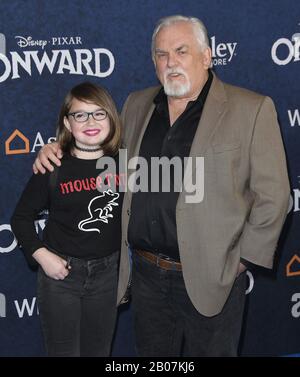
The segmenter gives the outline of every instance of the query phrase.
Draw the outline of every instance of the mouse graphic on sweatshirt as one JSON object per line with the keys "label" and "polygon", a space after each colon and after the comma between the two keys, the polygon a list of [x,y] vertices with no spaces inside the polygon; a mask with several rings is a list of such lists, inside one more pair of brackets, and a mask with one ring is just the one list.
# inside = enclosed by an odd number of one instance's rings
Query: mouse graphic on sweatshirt
{"label": "mouse graphic on sweatshirt", "polygon": [[91,200],[88,206],[89,217],[79,222],[78,227],[81,231],[90,232],[94,231],[100,233],[101,233],[100,228],[103,223],[107,224],[110,218],[113,218],[113,207],[118,206],[117,200],[119,197],[119,193],[115,193],[111,190],[107,190],[100,195],[96,197]]}

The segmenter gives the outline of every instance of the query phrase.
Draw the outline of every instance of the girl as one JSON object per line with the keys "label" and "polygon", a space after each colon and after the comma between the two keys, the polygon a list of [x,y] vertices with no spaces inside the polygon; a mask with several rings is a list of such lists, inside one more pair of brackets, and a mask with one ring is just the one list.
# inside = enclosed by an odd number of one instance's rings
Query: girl
{"label": "girl", "polygon": [[[109,356],[117,314],[116,301],[117,277],[119,254],[121,239],[121,220],[122,194],[119,190],[120,179],[116,171],[107,173],[102,181],[96,166],[97,160],[104,156],[110,156],[117,165],[117,155],[120,144],[120,122],[116,107],[111,97],[103,88],[87,82],[74,87],[67,95],[61,108],[57,130],[57,140],[64,154],[61,167],[55,169],[53,173],[33,175],[29,181],[16,207],[11,223],[13,231],[29,262],[39,263],[37,296],[46,349],[49,356]],[[34,221],[42,209],[49,209],[49,218],[41,241],[35,232]],[[107,189],[101,192],[101,185]]]}

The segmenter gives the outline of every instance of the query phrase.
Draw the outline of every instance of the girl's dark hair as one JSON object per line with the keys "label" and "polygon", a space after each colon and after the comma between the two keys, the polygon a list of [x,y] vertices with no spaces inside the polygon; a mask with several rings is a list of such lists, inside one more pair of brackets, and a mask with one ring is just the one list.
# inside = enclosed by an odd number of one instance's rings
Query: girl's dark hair
{"label": "girl's dark hair", "polygon": [[101,145],[104,155],[114,156],[120,148],[121,138],[121,128],[120,119],[114,101],[108,92],[103,88],[89,82],[84,82],[72,88],[65,98],[59,114],[58,124],[56,132],[57,140],[63,152],[70,154],[75,144],[75,140],[71,132],[64,126],[64,117],[67,117],[72,105],[72,101],[74,98],[81,101],[95,104],[107,111],[110,124],[110,130],[108,135]]}

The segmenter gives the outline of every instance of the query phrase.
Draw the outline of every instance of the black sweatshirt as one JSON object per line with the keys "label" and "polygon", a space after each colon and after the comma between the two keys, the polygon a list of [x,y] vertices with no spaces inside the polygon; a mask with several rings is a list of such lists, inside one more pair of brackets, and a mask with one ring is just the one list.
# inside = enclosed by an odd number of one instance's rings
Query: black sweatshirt
{"label": "black sweatshirt", "polygon": [[[52,251],[71,256],[88,260],[106,256],[120,249],[121,241],[121,213],[123,194],[119,189],[125,182],[125,176],[118,171],[118,156],[112,159],[116,162],[116,171],[109,172],[100,178],[96,177],[105,170],[96,169],[96,160],[84,160],[68,155],[63,157],[62,164],[55,173],[55,180],[50,177],[52,173],[32,175],[24,190],[15,210],[11,220],[12,229],[30,264],[34,262],[32,255],[38,248],[45,247]],[[49,217],[43,233],[43,240],[40,240],[35,230],[34,221],[43,209],[49,209]],[[103,192],[97,191],[96,184],[103,188],[103,183],[107,186]]]}

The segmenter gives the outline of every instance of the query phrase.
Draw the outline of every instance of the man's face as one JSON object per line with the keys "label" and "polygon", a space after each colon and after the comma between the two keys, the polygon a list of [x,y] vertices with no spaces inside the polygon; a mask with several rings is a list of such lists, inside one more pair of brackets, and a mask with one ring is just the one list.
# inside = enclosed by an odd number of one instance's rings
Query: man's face
{"label": "man's face", "polygon": [[188,22],[181,21],[171,25],[163,27],[156,36],[154,56],[157,76],[164,88],[165,92],[168,96],[182,98],[189,98],[199,94],[207,79],[211,58],[211,52],[210,48],[206,48],[202,52],[193,30],[193,26]]}

